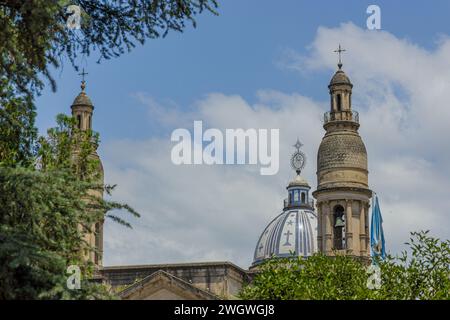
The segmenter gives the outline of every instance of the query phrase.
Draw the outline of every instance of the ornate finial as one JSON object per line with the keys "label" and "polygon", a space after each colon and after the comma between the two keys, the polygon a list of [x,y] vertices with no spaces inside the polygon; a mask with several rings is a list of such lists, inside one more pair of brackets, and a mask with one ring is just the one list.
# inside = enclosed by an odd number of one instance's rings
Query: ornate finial
{"label": "ornate finial", "polygon": [[291,167],[296,171],[297,175],[300,175],[301,171],[304,167],[306,163],[306,158],[305,154],[299,149],[304,145],[299,141],[298,137],[297,140],[295,144],[293,146],[297,149],[291,157]]}
{"label": "ornate finial", "polygon": [[339,57],[339,61],[338,65],[339,69],[341,69],[343,65],[342,62],[341,58],[341,54],[347,50],[343,49],[342,50],[340,43],[338,49],[334,51],[334,52],[338,53]]}
{"label": "ornate finial", "polygon": [[298,152],[299,150],[303,145],[299,140],[298,137],[297,140],[295,144],[293,145],[297,150]]}
{"label": "ornate finial", "polygon": [[83,68],[81,73],[78,74],[81,76],[82,76],[81,87],[83,93],[84,91],[86,86],[85,77],[85,76],[89,73],[85,72],[84,68]]}

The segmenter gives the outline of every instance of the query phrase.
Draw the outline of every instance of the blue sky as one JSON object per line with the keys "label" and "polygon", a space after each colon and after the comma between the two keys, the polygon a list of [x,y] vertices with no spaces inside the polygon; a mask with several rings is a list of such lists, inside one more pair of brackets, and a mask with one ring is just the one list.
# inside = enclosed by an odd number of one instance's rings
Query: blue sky
{"label": "blue sky", "polygon": [[[100,134],[102,143],[99,152],[105,167],[106,181],[119,184],[115,197],[136,207],[142,214],[142,219],[131,221],[135,227],[130,233],[108,222],[105,227],[105,264],[157,263],[214,260],[230,260],[244,267],[251,263],[254,246],[265,225],[280,212],[285,186],[293,174],[287,165],[297,135],[304,142],[308,160],[304,175],[315,189],[315,157],[323,132],[319,116],[328,109],[328,83],[336,67],[335,49],[339,42],[349,51],[344,54],[344,67],[354,84],[354,102],[361,114],[361,133],[369,153],[369,184],[380,196],[389,251],[398,252],[411,230],[430,229],[438,236],[449,238],[450,223],[447,209],[450,205],[444,190],[450,190],[450,173],[447,167],[450,155],[445,146],[450,132],[447,94],[450,88],[450,27],[448,23],[449,1],[425,1],[277,1],[221,1],[218,17],[207,13],[197,17],[198,28],[189,28],[183,33],[170,33],[165,39],[151,40],[120,58],[96,64],[96,56],[78,62],[87,69],[87,92],[95,104],[93,126]],[[237,168],[173,166],[170,161],[170,133],[176,128],[190,126],[195,118],[218,128],[259,127],[281,127],[280,173],[272,177],[261,177],[255,169],[244,167]],[[59,85],[55,94],[48,87],[37,100],[38,112],[37,124],[41,132],[53,125],[56,113],[70,113],[70,104],[79,92],[80,76],[68,64],[53,73]],[[371,3],[381,7],[382,31],[367,31],[366,26],[366,8]]]}
{"label": "blue sky", "polygon": [[[95,58],[79,59],[80,65],[85,66],[89,73],[87,77],[89,94],[96,104],[96,129],[102,133],[102,139],[149,136],[158,133],[140,120],[138,102],[132,97],[135,92],[147,92],[159,99],[172,101],[186,109],[197,99],[208,92],[222,92],[228,94],[238,94],[252,101],[256,91],[262,88],[268,88],[290,92],[296,92],[301,88],[304,93],[314,98],[324,100],[328,99],[325,87],[330,76],[327,70],[305,77],[279,67],[278,62],[287,48],[300,52],[306,52],[319,26],[332,27],[351,20],[355,25],[365,28],[367,18],[366,9],[369,4],[378,4],[382,11],[382,28],[401,38],[409,39],[426,48],[433,48],[439,33],[450,33],[447,14],[450,10],[450,4],[447,0],[425,1],[371,1],[351,0],[344,3],[333,1],[306,1],[290,0],[276,1],[245,0],[241,1],[221,1],[218,17],[207,13],[197,17],[198,25],[196,29],[190,27],[183,33],[171,33],[164,39],[150,40],[143,46],[119,58],[97,64]],[[67,112],[69,105],[79,90],[79,77],[70,65],[66,64],[63,69],[53,73],[59,83],[57,94],[47,88],[37,102],[39,114],[38,125],[42,131],[54,124],[54,116],[60,112]],[[123,123],[125,114],[130,121]],[[99,117],[107,121],[98,121]]]}

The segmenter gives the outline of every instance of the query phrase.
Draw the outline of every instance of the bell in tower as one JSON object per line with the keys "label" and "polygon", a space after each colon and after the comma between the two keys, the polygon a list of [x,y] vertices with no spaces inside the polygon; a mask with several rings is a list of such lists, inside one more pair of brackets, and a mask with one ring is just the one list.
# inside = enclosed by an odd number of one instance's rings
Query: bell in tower
{"label": "bell in tower", "polygon": [[349,78],[342,69],[341,55],[344,51],[339,44],[339,58],[338,69],[332,78],[328,87],[330,96],[330,110],[324,114],[324,122],[323,126],[326,132],[319,147],[317,158],[317,190],[312,193],[317,202],[318,226],[318,249],[327,255],[344,254],[369,259],[369,245],[368,218],[369,200],[372,194],[368,186],[368,175],[367,154],[365,146],[358,132],[360,126],[358,113],[352,109],[352,92],[353,86]]}

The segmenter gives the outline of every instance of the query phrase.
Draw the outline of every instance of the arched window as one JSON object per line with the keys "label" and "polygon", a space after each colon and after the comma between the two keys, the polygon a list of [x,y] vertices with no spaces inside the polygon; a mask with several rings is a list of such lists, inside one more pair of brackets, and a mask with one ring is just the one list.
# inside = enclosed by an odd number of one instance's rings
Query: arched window
{"label": "arched window", "polygon": [[342,98],[341,94],[337,94],[337,110],[340,111],[342,110]]}
{"label": "arched window", "polygon": [[306,203],[306,195],[303,191],[301,194],[301,201],[302,203]]}
{"label": "arched window", "polygon": [[92,129],[92,125],[91,116],[90,114],[88,117],[88,129]]}
{"label": "arched window", "polygon": [[81,129],[81,115],[77,115],[77,123],[78,129]]}
{"label": "arched window", "polygon": [[334,242],[334,249],[336,250],[340,250],[345,249],[345,239],[344,235],[345,229],[345,220],[344,209],[341,205],[337,205],[334,209],[333,220]]}
{"label": "arched window", "polygon": [[299,198],[299,190],[294,190],[294,202],[298,203],[300,199]]}

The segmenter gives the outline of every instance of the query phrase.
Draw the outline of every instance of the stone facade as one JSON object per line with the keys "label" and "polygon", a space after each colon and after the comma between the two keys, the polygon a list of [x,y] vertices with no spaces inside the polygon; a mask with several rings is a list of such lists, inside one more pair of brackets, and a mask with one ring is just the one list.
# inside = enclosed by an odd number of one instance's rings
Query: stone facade
{"label": "stone facade", "polygon": [[251,280],[252,273],[241,268],[229,262],[206,262],[204,263],[168,264],[146,265],[118,266],[101,268],[99,272],[104,282],[110,285],[118,291],[120,296],[124,299],[214,299],[235,299],[243,285]]}

